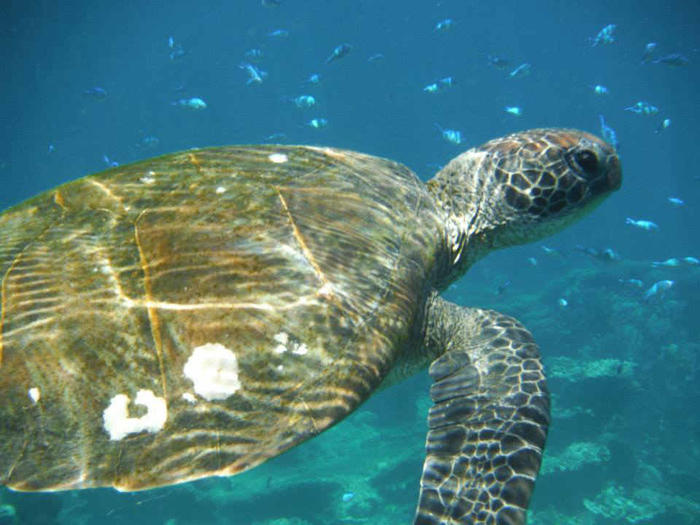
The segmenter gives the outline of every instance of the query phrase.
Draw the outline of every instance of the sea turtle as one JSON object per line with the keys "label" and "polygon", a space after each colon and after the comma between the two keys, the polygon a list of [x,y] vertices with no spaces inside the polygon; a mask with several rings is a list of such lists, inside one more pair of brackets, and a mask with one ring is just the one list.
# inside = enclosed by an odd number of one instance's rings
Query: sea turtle
{"label": "sea turtle", "polygon": [[364,154],[322,147],[269,145],[194,149],[118,167],[59,186],[0,214],[1,325],[0,333],[0,483],[24,492],[109,486],[129,491],[242,472],[312,437],[344,418],[377,390],[428,366],[433,383],[425,458],[415,524],[522,523],[540,464],[549,420],[549,400],[537,346],[521,323],[503,314],[449,303],[438,294],[490,250],[538,239],[578,219],[621,185],[621,168],[613,147],[592,135],[576,130],[536,129],[493,140],[453,158],[427,185],[402,164]]}

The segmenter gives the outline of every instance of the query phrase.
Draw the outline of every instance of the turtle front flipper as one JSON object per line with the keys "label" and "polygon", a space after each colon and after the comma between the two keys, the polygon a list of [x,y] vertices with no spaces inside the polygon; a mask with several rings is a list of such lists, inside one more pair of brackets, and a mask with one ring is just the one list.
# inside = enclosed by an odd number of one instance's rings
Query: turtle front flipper
{"label": "turtle front flipper", "polygon": [[443,354],[432,363],[429,372],[435,382],[431,389],[433,404],[428,419],[429,429],[415,525],[500,524],[524,524],[526,512],[540,465],[549,422],[549,397],[537,346],[529,332],[517,320],[496,312],[457,306],[435,296],[429,306],[426,327],[426,351]]}

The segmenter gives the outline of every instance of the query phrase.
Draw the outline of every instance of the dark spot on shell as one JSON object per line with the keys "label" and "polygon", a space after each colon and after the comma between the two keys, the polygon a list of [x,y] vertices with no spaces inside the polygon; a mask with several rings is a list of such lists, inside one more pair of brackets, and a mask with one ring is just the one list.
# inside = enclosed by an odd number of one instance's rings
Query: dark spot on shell
{"label": "dark spot on shell", "polygon": [[542,191],[539,187],[534,187],[530,192],[532,196],[536,196],[534,197],[540,196],[540,195]]}
{"label": "dark spot on shell", "polygon": [[525,195],[517,191],[511,187],[506,188],[506,202],[513,207],[519,209],[524,210],[528,208],[530,204],[530,199]]}
{"label": "dark spot on shell", "polygon": [[535,206],[544,207],[547,205],[547,200],[544,198],[542,197],[538,197],[534,199],[534,204]]}

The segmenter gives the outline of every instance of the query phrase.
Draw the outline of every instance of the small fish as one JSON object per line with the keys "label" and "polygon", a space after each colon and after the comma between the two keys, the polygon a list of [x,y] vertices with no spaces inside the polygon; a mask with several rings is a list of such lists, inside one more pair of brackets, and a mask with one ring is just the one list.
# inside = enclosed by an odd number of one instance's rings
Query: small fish
{"label": "small fish", "polygon": [[170,35],[168,38],[168,48],[170,49],[169,56],[170,60],[175,60],[185,55],[186,53],[184,49],[181,44],[175,42],[174,38]]}
{"label": "small fish", "polygon": [[103,154],[103,162],[109,167],[118,167],[119,163],[111,159],[106,155]]}
{"label": "small fish", "polygon": [[658,64],[663,64],[671,66],[680,67],[689,64],[690,60],[685,56],[679,53],[671,53],[673,54],[666,55],[652,61],[651,63]]}
{"label": "small fish", "polygon": [[654,231],[659,230],[659,226],[655,223],[651,221],[645,220],[637,220],[627,217],[625,223],[644,230],[649,231]]}
{"label": "small fish", "polygon": [[56,149],[54,145],[53,144],[49,144],[48,147],[48,153],[52,153],[55,152]]}
{"label": "small fish", "polygon": [[641,60],[641,63],[644,64],[649,63],[657,47],[657,43],[653,42],[650,42],[646,44]]}
{"label": "small fish", "polygon": [[462,140],[462,136],[460,131],[451,129],[443,129],[439,124],[435,123],[435,125],[439,130],[441,132],[442,138],[448,142],[455,144],[461,144]]}
{"label": "small fish", "polygon": [[347,502],[346,503],[352,500],[355,496],[356,495],[352,492],[347,492],[343,494],[341,498],[343,502]]}
{"label": "small fish", "polygon": [[577,244],[576,249],[593,258],[606,262],[612,262],[617,261],[621,259],[620,255],[613,249],[611,248],[600,249],[592,247],[585,247]]}
{"label": "small fish", "polygon": [[685,203],[682,199],[675,197],[668,197],[667,199],[669,203],[670,203],[675,206],[679,207],[684,205]]}
{"label": "small fish", "polygon": [[315,105],[316,101],[314,97],[310,95],[301,95],[291,100],[299,108],[309,108]]}
{"label": "small fish", "polygon": [[681,262],[679,259],[675,258],[669,258],[669,259],[662,261],[655,261],[651,263],[652,268],[653,267],[676,267],[680,266]]}
{"label": "small fish", "polygon": [[278,7],[282,5],[282,1],[280,0],[261,0],[261,5],[264,7]]}
{"label": "small fish", "polygon": [[454,85],[454,78],[450,76],[439,79],[439,80],[424,87],[423,90],[428,93],[436,93],[444,91]]}
{"label": "small fish", "polygon": [[648,300],[657,295],[663,295],[663,293],[671,288],[675,283],[674,281],[670,280],[662,280],[655,283],[645,292],[644,297],[645,300]]}
{"label": "small fish", "polygon": [[522,63],[508,74],[510,78],[514,78],[528,75],[531,71],[531,64],[527,63]]}
{"label": "small fish", "polygon": [[378,61],[384,59],[384,55],[381,53],[376,53],[368,57],[367,61],[369,62],[373,62]]}
{"label": "small fish", "polygon": [[564,298],[559,298],[557,302],[560,307],[564,308],[568,306],[568,301]]}
{"label": "small fish", "polygon": [[512,284],[510,280],[506,280],[506,281],[502,283],[497,287],[496,294],[499,295],[503,295],[508,287]]}
{"label": "small fish", "polygon": [[342,43],[334,48],[332,52],[325,61],[326,65],[327,64],[344,57],[352,50],[352,46],[346,43]]}
{"label": "small fish", "polygon": [[83,96],[100,100],[106,98],[108,94],[106,90],[100,87],[96,86],[85,90],[82,92]]}
{"label": "small fish", "polygon": [[596,85],[592,87],[593,90],[596,95],[607,95],[610,93],[609,92],[608,88],[602,85]]}
{"label": "small fish", "polygon": [[268,33],[267,36],[270,38],[287,38],[289,35],[289,31],[285,29],[277,29]]}
{"label": "small fish", "polygon": [[599,31],[595,37],[589,39],[591,42],[591,46],[595,47],[602,44],[610,44],[615,42],[615,38],[614,33],[617,26],[614,24],[608,24]]}
{"label": "small fish", "polygon": [[135,145],[139,148],[148,149],[153,149],[159,145],[159,140],[156,136],[148,135],[141,139],[139,143]]}
{"label": "small fish", "polygon": [[621,278],[617,281],[621,283],[639,288],[643,288],[644,284],[641,280],[633,278],[627,279],[623,279]]}
{"label": "small fish", "polygon": [[671,119],[665,118],[654,131],[655,134],[658,134],[665,130],[669,128],[671,124]]}
{"label": "small fish", "polygon": [[516,106],[505,106],[504,111],[515,116],[521,116],[522,114],[522,110],[520,107]]}
{"label": "small fish", "polygon": [[451,87],[454,85],[454,81],[453,77],[449,76],[448,77],[444,77],[438,80],[438,84],[445,88]]}
{"label": "small fish", "polygon": [[282,132],[277,132],[279,133],[274,133],[265,137],[263,141],[270,142],[278,142],[281,140],[286,138],[286,134]]}
{"label": "small fish", "polygon": [[504,69],[510,66],[511,62],[507,59],[499,56],[493,55],[488,55],[487,58],[489,64],[499,69]]}
{"label": "small fish", "polygon": [[625,111],[630,111],[636,113],[636,114],[651,115],[658,113],[658,108],[655,106],[645,101],[639,101],[632,106],[623,109],[627,110]]}
{"label": "small fish", "polygon": [[611,248],[604,248],[600,253],[598,258],[604,261],[608,262],[612,262],[621,260],[621,257],[618,252]]}
{"label": "small fish", "polygon": [[529,257],[527,260],[530,265],[533,266],[533,267],[538,265],[538,263],[537,259],[533,257]]}
{"label": "small fish", "polygon": [[548,247],[549,246],[542,245],[541,248],[545,253],[546,254],[552,256],[562,256],[561,252],[557,249]]}
{"label": "small fish", "polygon": [[184,49],[180,44],[176,44],[175,48],[170,51],[169,56],[170,60],[173,61],[181,58],[186,55],[186,51]]}
{"label": "small fish", "polygon": [[252,48],[245,51],[244,56],[246,59],[251,61],[258,62],[263,58],[263,53],[261,49],[257,48]]}
{"label": "small fish", "polygon": [[616,133],[606,122],[604,117],[601,113],[599,116],[601,133],[602,136],[605,141],[612,145],[615,150],[619,150],[619,144]]}
{"label": "small fish", "polygon": [[319,83],[321,78],[319,74],[315,73],[313,74],[312,74],[307,78],[306,82],[312,84],[317,84]]}
{"label": "small fish", "polygon": [[266,72],[259,69],[255,66],[249,63],[244,62],[239,65],[239,68],[243,70],[248,74],[249,78],[246,82],[247,85],[254,84],[261,84],[268,74]]}
{"label": "small fish", "polygon": [[312,118],[307,124],[311,127],[317,129],[318,129],[326,127],[328,123],[327,119],[323,118]]}
{"label": "small fish", "polygon": [[451,28],[453,24],[453,20],[449,18],[442,20],[437,23],[434,28],[434,31],[443,32],[447,31]]}
{"label": "small fish", "polygon": [[206,109],[207,105],[205,101],[198,97],[194,97],[190,98],[183,98],[171,103],[171,105],[193,110],[199,110]]}
{"label": "small fish", "polygon": [[682,260],[687,264],[692,265],[700,265],[700,259],[690,256],[686,257],[685,256]]}

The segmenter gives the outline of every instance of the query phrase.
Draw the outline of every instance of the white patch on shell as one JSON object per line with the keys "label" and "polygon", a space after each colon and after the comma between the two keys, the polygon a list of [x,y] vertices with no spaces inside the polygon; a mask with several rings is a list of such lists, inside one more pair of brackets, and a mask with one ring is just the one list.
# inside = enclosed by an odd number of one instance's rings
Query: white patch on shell
{"label": "white patch on shell", "polygon": [[281,332],[272,337],[274,340],[279,343],[274,349],[275,354],[281,354],[287,352],[288,334],[285,332]]}
{"label": "white patch on shell", "polygon": [[268,156],[269,160],[274,163],[284,163],[288,161],[288,157],[286,154],[280,153],[273,153]]}
{"label": "white patch on shell", "polygon": [[308,351],[308,347],[303,343],[297,345],[294,345],[292,351],[293,354],[301,355],[305,355]]}
{"label": "white patch on shell", "polygon": [[181,397],[186,401],[192,404],[196,404],[196,398],[193,394],[189,392],[184,392]]}
{"label": "white patch on shell", "polygon": [[34,405],[35,404],[40,400],[41,394],[40,390],[36,387],[33,387],[28,389],[28,395]]}
{"label": "white patch on shell", "polygon": [[218,194],[222,194],[226,192],[226,188],[222,186],[218,186],[215,191],[217,195]]}
{"label": "white patch on shell", "polygon": [[273,339],[279,344],[275,346],[274,351],[277,354],[282,354],[290,350],[293,354],[300,355],[305,355],[308,351],[308,347],[303,343],[297,343],[290,340],[289,335],[285,332],[281,332],[273,336]]}
{"label": "white patch on shell", "polygon": [[111,399],[110,404],[103,412],[103,426],[110,436],[110,440],[120,440],[130,434],[146,431],[152,433],[160,431],[164,426],[167,419],[167,407],[165,399],[157,396],[150,390],[139,390],[133,403],[146,407],[147,411],[143,416],[136,418],[129,417],[128,409],[129,397],[124,394],[117,394]]}
{"label": "white patch on shell", "polygon": [[183,368],[184,375],[193,382],[195,393],[209,401],[226,399],[232,395],[241,388],[238,372],[238,364],[235,354],[229,349],[218,343],[208,343],[196,347]]}
{"label": "white patch on shell", "polygon": [[150,184],[148,185],[155,183],[155,172],[153,171],[149,171],[146,175],[142,176],[139,180],[143,183],[146,184]]}

